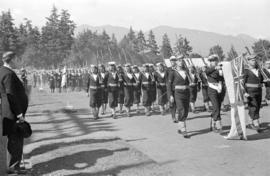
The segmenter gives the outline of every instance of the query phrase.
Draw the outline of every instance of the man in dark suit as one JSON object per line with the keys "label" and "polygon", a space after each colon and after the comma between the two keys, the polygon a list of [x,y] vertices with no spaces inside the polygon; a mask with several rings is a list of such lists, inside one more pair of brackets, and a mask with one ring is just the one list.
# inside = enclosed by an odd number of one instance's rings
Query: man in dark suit
{"label": "man in dark suit", "polygon": [[3,54],[2,60],[4,64],[0,68],[0,93],[2,101],[2,105],[3,131],[3,135],[8,137],[8,141],[7,148],[10,155],[9,169],[8,173],[19,173],[19,174],[24,172],[20,167],[20,163],[22,158],[23,146],[23,136],[16,131],[14,127],[16,122],[19,120],[23,120],[28,107],[28,98],[26,94],[25,89],[22,83],[15,73],[12,69],[15,68],[14,61],[16,57],[16,53],[8,51]]}

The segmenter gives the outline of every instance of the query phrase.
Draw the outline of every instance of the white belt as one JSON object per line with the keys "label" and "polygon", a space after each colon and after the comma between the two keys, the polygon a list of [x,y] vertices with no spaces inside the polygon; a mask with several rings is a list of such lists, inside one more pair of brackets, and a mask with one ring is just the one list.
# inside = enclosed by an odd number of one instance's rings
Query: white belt
{"label": "white belt", "polygon": [[175,89],[184,90],[190,87],[186,85],[175,85]]}
{"label": "white belt", "polygon": [[259,84],[246,83],[246,85],[245,83],[246,87],[253,88],[260,88],[262,86]]}
{"label": "white belt", "polygon": [[222,89],[222,85],[221,82],[217,83],[214,83],[208,82],[208,86],[213,89],[217,90],[218,93],[221,93]]}
{"label": "white belt", "polygon": [[117,87],[119,85],[117,84],[109,83],[109,86],[112,87]]}
{"label": "white belt", "polygon": [[167,84],[163,83],[159,83],[160,86],[165,86]]}

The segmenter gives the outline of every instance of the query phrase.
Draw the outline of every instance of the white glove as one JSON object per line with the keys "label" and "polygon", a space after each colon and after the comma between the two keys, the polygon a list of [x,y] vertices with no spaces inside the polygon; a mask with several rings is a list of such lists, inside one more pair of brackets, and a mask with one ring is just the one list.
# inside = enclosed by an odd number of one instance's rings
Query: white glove
{"label": "white glove", "polygon": [[244,94],[245,97],[249,97],[250,95],[247,93]]}
{"label": "white glove", "polygon": [[170,96],[170,102],[173,103],[174,101],[174,97],[172,96]]}

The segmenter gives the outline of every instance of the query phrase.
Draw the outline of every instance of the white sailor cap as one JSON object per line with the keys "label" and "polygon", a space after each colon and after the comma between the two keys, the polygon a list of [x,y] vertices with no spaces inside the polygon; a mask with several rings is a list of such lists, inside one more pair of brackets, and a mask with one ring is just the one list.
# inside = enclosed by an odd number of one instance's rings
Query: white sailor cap
{"label": "white sailor cap", "polygon": [[132,68],[138,68],[138,66],[137,65],[133,65]]}
{"label": "white sailor cap", "polygon": [[257,55],[256,54],[252,54],[247,56],[247,60],[256,59]]}
{"label": "white sailor cap", "polygon": [[266,61],[265,60],[265,64],[270,64],[270,60]]}
{"label": "white sailor cap", "polygon": [[155,65],[157,66],[163,66],[165,65],[161,62],[160,62]]}
{"label": "white sailor cap", "polygon": [[107,63],[109,64],[107,65],[116,65],[116,62],[112,61]]}
{"label": "white sailor cap", "polygon": [[150,66],[146,63],[142,65],[144,66],[142,67],[148,67]]}
{"label": "white sailor cap", "polygon": [[170,61],[177,61],[177,58],[175,56],[171,56],[170,59]]}
{"label": "white sailor cap", "polygon": [[97,68],[97,66],[92,64],[89,66],[92,68]]}
{"label": "white sailor cap", "polygon": [[127,63],[123,66],[128,67],[132,66],[131,65],[130,63]]}
{"label": "white sailor cap", "polygon": [[147,64],[150,66],[148,67],[153,67],[155,65],[151,63]]}
{"label": "white sailor cap", "polygon": [[178,60],[186,58],[183,56],[185,55],[178,55],[177,58]]}
{"label": "white sailor cap", "polygon": [[219,60],[219,56],[217,54],[213,54],[208,57],[208,61],[218,61]]}

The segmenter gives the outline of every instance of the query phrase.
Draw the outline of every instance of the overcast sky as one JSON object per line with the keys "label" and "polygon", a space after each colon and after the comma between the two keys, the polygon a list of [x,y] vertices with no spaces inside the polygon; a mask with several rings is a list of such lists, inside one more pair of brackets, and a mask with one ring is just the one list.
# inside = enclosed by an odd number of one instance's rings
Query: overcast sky
{"label": "overcast sky", "polygon": [[5,11],[10,9],[17,25],[25,18],[31,19],[34,25],[41,26],[45,24],[45,17],[49,16],[53,4],[59,9],[67,9],[71,14],[72,18],[77,25],[86,24],[95,26],[108,24],[118,26],[128,27],[131,26],[135,29],[147,30],[160,25],[168,25],[174,27],[179,27],[202,30],[226,34],[230,34],[234,35],[242,33],[248,34],[257,37],[266,37],[270,38],[270,0],[0,0],[0,11]]}

